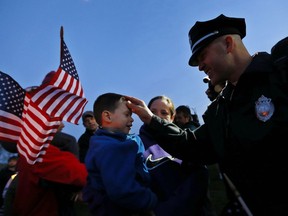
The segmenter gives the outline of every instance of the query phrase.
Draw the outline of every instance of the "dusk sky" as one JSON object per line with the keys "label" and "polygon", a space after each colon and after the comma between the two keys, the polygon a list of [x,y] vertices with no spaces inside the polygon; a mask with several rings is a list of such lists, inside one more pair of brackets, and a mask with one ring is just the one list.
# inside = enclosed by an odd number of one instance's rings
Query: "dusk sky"
{"label": "dusk sky", "polygon": [[[151,98],[158,95],[166,95],[172,99],[176,107],[183,104],[195,108],[200,118],[206,109],[209,101],[205,94],[207,86],[202,80],[205,74],[187,65],[191,54],[188,39],[188,32],[196,21],[202,21],[214,18],[221,14],[228,16],[246,18],[247,34],[244,40],[250,54],[260,51],[270,52],[272,46],[278,41],[288,35],[288,4],[288,0],[261,1],[257,0],[247,1],[217,0],[100,0],[0,0],[0,12],[1,16],[0,27],[0,70],[8,74],[24,88],[34,85],[40,85],[47,72],[58,69],[60,60],[60,27],[64,26],[64,39],[69,49],[77,69],[88,103],[84,110],[92,110],[94,101],[102,93],[113,92],[138,97],[148,103]],[[66,126],[62,131],[74,135],[77,140],[84,131],[81,119],[78,126],[64,122]],[[141,123],[138,117],[133,114],[134,124],[131,133],[138,133]]]}

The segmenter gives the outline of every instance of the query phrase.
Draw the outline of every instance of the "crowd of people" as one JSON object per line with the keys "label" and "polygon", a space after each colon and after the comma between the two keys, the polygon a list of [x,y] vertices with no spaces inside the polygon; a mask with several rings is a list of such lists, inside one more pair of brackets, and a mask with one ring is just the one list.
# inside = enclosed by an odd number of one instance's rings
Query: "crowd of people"
{"label": "crowd of people", "polygon": [[[246,35],[246,24],[244,18],[228,17],[222,14],[216,18],[206,21],[197,21],[189,31],[189,39],[192,55],[188,64],[206,73],[203,81],[207,86],[206,95],[211,101],[202,117],[204,122],[200,124],[197,114],[192,114],[189,105],[179,105],[176,109],[171,98],[164,95],[156,95],[147,104],[142,100],[131,96],[114,93],[106,93],[97,97],[93,105],[93,109],[82,113],[82,122],[85,130],[78,140],[72,135],[61,132],[65,124],[61,123],[43,158],[43,163],[28,164],[24,157],[13,155],[7,159],[7,165],[0,170],[0,206],[2,215],[22,216],[45,215],[76,216],[76,207],[83,204],[85,214],[99,216],[229,216],[250,216],[287,215],[286,204],[288,191],[286,157],[283,142],[288,131],[287,59],[287,37],[271,50],[272,55],[261,51],[251,56],[242,40]],[[210,197],[208,165],[218,164],[229,201],[220,214],[216,212]],[[133,112],[143,121],[138,134],[130,134],[133,124]],[[16,144],[8,147],[0,142],[11,154],[17,154]],[[42,83],[48,82],[53,70],[44,79]],[[37,87],[29,89],[32,95]]]}

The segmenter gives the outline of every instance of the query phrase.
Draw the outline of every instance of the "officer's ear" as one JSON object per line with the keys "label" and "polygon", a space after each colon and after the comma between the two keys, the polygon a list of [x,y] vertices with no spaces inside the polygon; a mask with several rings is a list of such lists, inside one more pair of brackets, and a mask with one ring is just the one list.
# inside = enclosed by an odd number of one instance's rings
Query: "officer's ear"
{"label": "officer's ear", "polygon": [[226,53],[230,53],[232,50],[234,46],[234,42],[235,43],[233,36],[232,38],[232,35],[228,35],[226,36],[224,42],[225,40]]}

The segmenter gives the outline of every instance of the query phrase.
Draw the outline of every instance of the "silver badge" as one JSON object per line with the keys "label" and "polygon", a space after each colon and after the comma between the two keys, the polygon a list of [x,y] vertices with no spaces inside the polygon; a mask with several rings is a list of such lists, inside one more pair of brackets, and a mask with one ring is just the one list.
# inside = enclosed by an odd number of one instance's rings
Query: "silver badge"
{"label": "silver badge", "polygon": [[274,112],[274,105],[271,100],[272,99],[265,97],[263,94],[255,103],[255,109],[257,118],[262,121],[265,122],[270,119]]}

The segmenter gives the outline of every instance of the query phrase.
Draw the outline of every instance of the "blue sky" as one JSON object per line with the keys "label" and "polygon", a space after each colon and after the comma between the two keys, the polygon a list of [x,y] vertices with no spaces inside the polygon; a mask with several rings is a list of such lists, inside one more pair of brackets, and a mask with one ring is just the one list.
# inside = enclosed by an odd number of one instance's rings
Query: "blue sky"
{"label": "blue sky", "polygon": [[[64,39],[69,49],[77,69],[88,103],[84,110],[92,110],[95,99],[102,93],[113,92],[134,96],[142,99],[147,103],[153,97],[157,95],[165,95],[171,98],[176,106],[184,104],[196,109],[200,118],[209,103],[205,93],[207,86],[202,81],[204,73],[187,65],[191,53],[188,40],[188,32],[197,20],[202,21],[214,18],[222,13],[227,16],[246,18],[247,34],[244,40],[250,53],[253,54],[258,51],[270,52],[271,47],[279,40],[288,36],[288,15],[287,11],[288,5],[287,0],[262,1],[202,0],[100,0],[0,0],[0,12],[1,16],[0,25],[0,70],[10,75],[24,88],[33,85],[39,85],[46,74],[50,71],[58,69],[60,58],[60,27],[64,26]],[[66,122],[64,132],[74,135],[77,139],[84,131],[81,120],[77,126]],[[135,120],[131,133],[137,133],[141,123],[137,116],[133,115]]]}

